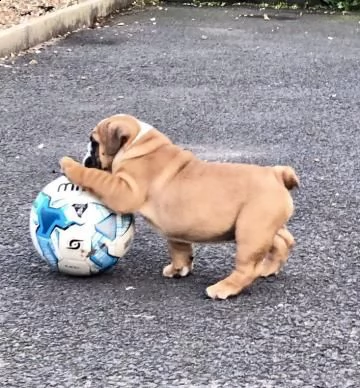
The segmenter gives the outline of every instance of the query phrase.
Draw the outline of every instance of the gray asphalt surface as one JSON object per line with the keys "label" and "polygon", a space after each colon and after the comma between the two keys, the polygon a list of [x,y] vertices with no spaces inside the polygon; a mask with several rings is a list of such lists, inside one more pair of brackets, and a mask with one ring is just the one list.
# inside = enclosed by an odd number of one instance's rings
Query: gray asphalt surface
{"label": "gray asphalt surface", "polygon": [[[5,388],[80,387],[206,387],[347,388],[360,386],[359,248],[360,48],[360,17],[325,16],[288,14],[266,21],[261,18],[237,17],[241,14],[255,12],[243,9],[169,7],[167,11],[154,9],[129,14],[113,20],[108,28],[80,31],[36,54],[27,54],[9,67],[0,67],[0,123],[1,141],[0,164],[1,219],[0,251],[0,386]],[[230,272],[235,248],[231,245],[198,246],[194,274],[186,279],[168,280],[162,278],[161,271],[167,260],[165,241],[137,217],[137,237],[132,249],[112,274],[87,279],[71,278],[52,274],[35,253],[28,232],[28,219],[31,202],[42,187],[58,175],[58,159],[65,154],[80,158],[85,151],[89,131],[102,117],[121,112],[131,113],[161,129],[175,141],[191,149],[205,159],[271,164],[288,163],[294,166],[301,178],[302,188],[293,193],[297,211],[289,226],[298,243],[284,271],[276,279],[260,280],[240,296],[223,302],[206,299],[204,289]],[[38,64],[27,65],[34,58]]]}

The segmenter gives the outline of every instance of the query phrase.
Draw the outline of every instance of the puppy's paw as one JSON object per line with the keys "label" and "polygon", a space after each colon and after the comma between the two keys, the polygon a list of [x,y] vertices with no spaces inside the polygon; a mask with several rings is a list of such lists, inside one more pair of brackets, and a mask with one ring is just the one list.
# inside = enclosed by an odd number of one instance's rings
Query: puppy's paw
{"label": "puppy's paw", "polygon": [[228,298],[229,297],[237,295],[239,292],[239,288],[236,286],[225,280],[223,280],[213,285],[206,288],[206,294],[209,298],[213,299],[217,299],[224,300]]}
{"label": "puppy's paw", "polygon": [[73,183],[80,186],[83,186],[83,181],[84,171],[86,171],[86,168],[84,167],[79,163],[71,158],[67,157],[63,157],[60,161],[60,163],[61,169],[64,175]]}
{"label": "puppy's paw", "polygon": [[170,278],[177,277],[184,277],[188,276],[191,272],[193,268],[193,263],[190,264],[192,265],[186,265],[180,268],[175,268],[173,264],[166,265],[163,269],[163,276],[166,277]]}
{"label": "puppy's paw", "polygon": [[62,171],[65,175],[70,170],[77,167],[80,164],[73,159],[69,157],[64,157],[62,158],[61,158],[59,163]]}

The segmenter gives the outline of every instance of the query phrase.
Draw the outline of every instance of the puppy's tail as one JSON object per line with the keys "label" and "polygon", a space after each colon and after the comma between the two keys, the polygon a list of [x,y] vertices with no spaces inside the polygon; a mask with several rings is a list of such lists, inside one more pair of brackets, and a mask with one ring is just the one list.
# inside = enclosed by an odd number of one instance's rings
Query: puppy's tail
{"label": "puppy's tail", "polygon": [[275,173],[277,177],[285,186],[288,190],[291,190],[296,187],[296,188],[299,187],[299,179],[296,174],[294,169],[292,167],[288,166],[274,166]]}

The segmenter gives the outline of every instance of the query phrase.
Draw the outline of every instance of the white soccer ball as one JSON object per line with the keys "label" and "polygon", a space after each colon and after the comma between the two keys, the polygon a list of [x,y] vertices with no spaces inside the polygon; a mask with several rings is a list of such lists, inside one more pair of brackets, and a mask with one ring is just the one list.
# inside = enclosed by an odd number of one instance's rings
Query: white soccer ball
{"label": "white soccer ball", "polygon": [[72,183],[65,176],[61,176],[44,187],[33,202],[30,214],[30,230],[32,241],[38,253],[50,266],[53,270],[72,275],[82,276],[95,274],[106,271],[114,267],[120,258],[124,256],[130,248],[135,232],[134,218],[132,214],[124,215],[118,215],[111,211],[95,197]]}

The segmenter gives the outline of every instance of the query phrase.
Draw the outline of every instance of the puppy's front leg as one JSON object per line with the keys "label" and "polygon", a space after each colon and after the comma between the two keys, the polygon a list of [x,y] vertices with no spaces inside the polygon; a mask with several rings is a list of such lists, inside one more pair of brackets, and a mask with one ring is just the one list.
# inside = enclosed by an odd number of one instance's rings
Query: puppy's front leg
{"label": "puppy's front leg", "polygon": [[187,243],[177,242],[169,240],[168,243],[169,247],[169,251],[171,259],[171,263],[165,266],[163,270],[163,276],[172,278],[173,277],[184,277],[188,275],[192,271],[193,267],[193,255],[192,248],[191,244]]}
{"label": "puppy's front leg", "polygon": [[83,188],[93,194],[98,198],[109,208],[117,213],[134,213],[141,205],[144,199],[140,196],[138,188],[133,179],[125,173],[117,175],[101,170],[92,168],[87,168],[69,157],[65,157],[60,160],[60,165],[63,172],[71,182]]}

